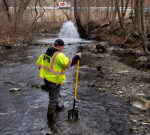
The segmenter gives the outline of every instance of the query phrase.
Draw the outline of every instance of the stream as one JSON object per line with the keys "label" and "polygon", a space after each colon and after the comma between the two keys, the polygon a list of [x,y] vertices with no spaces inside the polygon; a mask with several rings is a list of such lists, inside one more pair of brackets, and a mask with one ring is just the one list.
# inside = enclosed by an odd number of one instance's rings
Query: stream
{"label": "stream", "polygon": [[[78,87],[76,108],[79,112],[79,121],[68,121],[68,110],[72,109],[73,99],[73,94],[75,82],[76,65],[66,72],[67,79],[65,84],[63,84],[60,93],[60,99],[64,104],[64,108],[61,112],[57,113],[56,123],[50,127],[47,122],[47,114],[48,100],[49,96],[47,91],[42,90],[40,87],[44,83],[42,79],[40,79],[38,75],[39,71],[35,65],[37,60],[41,53],[46,51],[46,50],[50,45],[44,43],[43,41],[48,40],[42,38],[43,45],[30,45],[8,50],[1,54],[0,59],[0,116],[0,134],[3,135],[135,135],[131,130],[131,125],[129,124],[130,118],[129,120],[128,114],[133,112],[133,108],[124,101],[118,98],[113,96],[111,93],[103,91],[103,83],[105,80],[105,75],[100,73],[94,66],[89,66],[81,65],[79,73],[79,78]],[[75,45],[66,45],[63,51],[68,57],[72,58],[77,52],[80,46],[85,46],[89,43],[85,42],[83,43],[77,41]],[[20,88],[20,91],[10,92],[10,91],[11,88]],[[95,81],[97,85],[90,85],[95,83]]]}
{"label": "stream", "polygon": [[[1,89],[0,98],[0,134],[5,135],[29,135],[33,134],[40,135],[46,135],[46,133],[52,134],[71,135],[130,135],[130,125],[128,125],[128,121],[127,114],[130,113],[131,108],[122,101],[114,97],[110,94],[102,91],[101,86],[104,80],[102,76],[100,76],[98,71],[93,67],[85,68],[81,68],[79,72],[79,78],[77,98],[77,102],[76,106],[79,111],[79,121],[71,123],[67,121],[67,111],[72,108],[75,77],[76,67],[72,67],[67,73],[67,78],[66,83],[62,85],[62,90],[60,93],[60,98],[64,103],[65,109],[58,114],[56,123],[54,129],[49,128],[47,124],[47,117],[46,117],[48,102],[48,92],[44,91],[39,88],[32,87],[33,84],[42,85],[44,81],[38,77],[38,69],[35,65],[37,59],[42,52],[46,51],[48,46],[44,45],[42,46],[28,46],[8,51],[0,57],[0,70],[1,74],[0,81],[0,91]],[[71,57],[75,55],[80,44],[71,46],[67,45],[64,49],[64,53],[69,57]],[[99,81],[99,86],[89,87],[88,84],[95,81]],[[22,90],[14,92],[9,92],[10,88],[19,88]]]}

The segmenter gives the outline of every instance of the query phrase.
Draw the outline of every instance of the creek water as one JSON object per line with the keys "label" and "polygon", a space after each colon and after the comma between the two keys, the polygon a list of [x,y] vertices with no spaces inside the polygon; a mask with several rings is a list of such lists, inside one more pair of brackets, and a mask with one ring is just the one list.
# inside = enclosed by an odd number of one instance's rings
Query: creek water
{"label": "creek water", "polygon": [[[37,59],[41,53],[45,52],[49,45],[44,45],[39,46],[32,46],[30,45],[16,49],[9,50],[4,53],[0,56],[0,112],[0,134],[3,135],[44,135],[48,134],[57,135],[134,135],[130,131],[129,119],[128,114],[132,112],[132,108],[123,101],[102,90],[103,88],[102,86],[105,79],[95,68],[91,66],[86,68],[84,66],[80,68],[79,75],[78,89],[77,96],[77,101],[76,106],[79,112],[79,121],[71,122],[67,120],[67,110],[72,109],[73,99],[73,94],[75,82],[76,65],[66,72],[67,78],[66,83],[62,85],[62,89],[60,92],[60,96],[59,100],[63,101],[65,108],[61,112],[57,113],[56,123],[52,127],[48,127],[46,113],[47,115],[48,97],[48,92],[44,91],[40,88],[33,87],[34,85],[43,85],[43,80],[38,77],[39,70],[35,65]],[[70,58],[74,56],[78,50],[79,47],[84,45],[76,41],[76,45],[66,45],[63,51]],[[9,91],[11,87],[12,88],[20,88],[21,90],[13,93]],[[91,86],[88,84],[98,82],[96,86]],[[47,41],[47,39],[43,39],[43,41]]]}

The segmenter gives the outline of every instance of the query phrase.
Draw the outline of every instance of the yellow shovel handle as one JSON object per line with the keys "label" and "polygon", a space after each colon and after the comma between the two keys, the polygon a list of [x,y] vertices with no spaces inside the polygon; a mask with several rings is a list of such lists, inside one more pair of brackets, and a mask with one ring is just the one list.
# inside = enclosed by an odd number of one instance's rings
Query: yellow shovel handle
{"label": "yellow shovel handle", "polygon": [[74,99],[76,99],[77,95],[77,89],[78,79],[79,67],[79,59],[77,62],[77,68],[76,75],[75,88],[74,95]]}

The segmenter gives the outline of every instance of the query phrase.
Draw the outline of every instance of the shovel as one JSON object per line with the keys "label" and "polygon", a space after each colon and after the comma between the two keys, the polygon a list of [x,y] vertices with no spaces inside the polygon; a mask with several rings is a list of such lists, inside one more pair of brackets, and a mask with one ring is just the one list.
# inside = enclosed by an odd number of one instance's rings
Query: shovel
{"label": "shovel", "polygon": [[75,106],[77,94],[77,86],[78,80],[79,66],[79,60],[77,61],[77,65],[76,78],[75,85],[74,96],[73,109],[69,110],[68,111],[68,120],[78,120],[78,110],[75,109]]}

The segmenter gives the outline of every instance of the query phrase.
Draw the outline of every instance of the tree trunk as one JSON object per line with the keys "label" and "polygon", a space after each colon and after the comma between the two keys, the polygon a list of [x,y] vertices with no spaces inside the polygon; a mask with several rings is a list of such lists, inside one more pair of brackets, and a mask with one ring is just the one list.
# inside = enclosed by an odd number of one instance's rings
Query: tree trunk
{"label": "tree trunk", "polygon": [[146,32],[145,21],[144,7],[144,0],[140,0],[140,3],[139,3],[141,7],[140,6],[141,12],[141,16],[140,20],[141,18],[141,22],[142,36],[143,46],[146,53],[149,54],[150,54],[150,52],[148,48],[149,48],[149,42],[147,38]]}
{"label": "tree trunk", "polygon": [[118,13],[119,22],[122,29],[123,29],[123,23],[122,22],[120,10],[118,0],[115,0],[116,4],[116,8]]}
{"label": "tree trunk", "polygon": [[116,21],[117,9],[113,7],[116,7],[115,4],[116,6],[115,1],[116,0],[113,0],[113,1],[112,5],[113,3],[112,7],[113,11],[112,18],[112,23],[111,23],[113,27],[114,29],[115,27]]}
{"label": "tree trunk", "polygon": [[13,31],[16,31],[17,26],[19,23],[22,17],[24,12],[30,1],[31,0],[21,0],[19,4],[19,6],[17,10],[16,15],[14,20],[14,24],[13,29],[14,27]]}
{"label": "tree trunk", "polygon": [[138,0],[135,0],[134,5],[134,31],[137,31],[138,29],[138,24],[137,26],[138,18]]}
{"label": "tree trunk", "polygon": [[80,16],[79,18],[78,5],[78,1],[76,0],[74,0],[74,14],[77,26],[78,30],[79,33],[81,38],[87,38],[88,36],[88,35],[81,23]]}
{"label": "tree trunk", "polygon": [[144,34],[146,35],[146,28],[145,24],[146,24],[145,20],[144,7],[144,0],[141,0],[141,4],[140,2],[141,8],[141,27]]}
{"label": "tree trunk", "polygon": [[141,19],[141,5],[139,4],[141,4],[140,0],[138,0],[137,3],[137,15],[138,21],[137,19],[138,23],[138,30],[139,34],[142,34]]}
{"label": "tree trunk", "polygon": [[3,0],[4,8],[7,15],[8,20],[11,25],[11,17],[9,12],[9,8],[7,3],[6,0]]}
{"label": "tree trunk", "polygon": [[144,51],[148,54],[150,54],[149,47],[149,42],[147,38],[145,26],[145,21],[144,6],[144,0],[136,0],[135,3],[135,25],[137,22],[137,29],[139,34],[142,41],[142,45],[144,49]]}
{"label": "tree trunk", "polygon": [[17,0],[14,0],[14,19],[17,11]]}
{"label": "tree trunk", "polygon": [[122,14],[123,22],[124,20],[128,6],[129,2],[129,0],[127,0],[125,6],[125,8]]}

